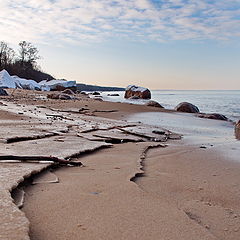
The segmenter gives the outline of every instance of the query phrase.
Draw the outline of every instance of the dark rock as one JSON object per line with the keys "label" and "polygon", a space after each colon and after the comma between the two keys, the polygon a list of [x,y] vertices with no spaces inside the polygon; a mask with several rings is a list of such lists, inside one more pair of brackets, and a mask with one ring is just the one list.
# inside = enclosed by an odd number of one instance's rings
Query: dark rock
{"label": "dark rock", "polygon": [[140,87],[134,85],[130,85],[126,88],[125,92],[125,96],[124,97],[126,98],[137,97],[141,99],[151,99],[151,94],[150,90],[146,88]]}
{"label": "dark rock", "polygon": [[69,89],[73,91],[74,92],[76,92],[76,86],[70,87],[65,87],[59,84],[60,85],[56,85],[53,91],[63,91],[67,89]]}
{"label": "dark rock", "polygon": [[235,133],[236,139],[240,140],[240,119],[237,123],[236,121],[235,128]]}
{"label": "dark rock", "polygon": [[235,127],[240,129],[240,121],[239,119],[238,122],[237,121]]}
{"label": "dark rock", "polygon": [[155,101],[151,100],[152,101],[147,102],[145,105],[153,107],[164,108],[162,105]]}
{"label": "dark rock", "polygon": [[99,96],[100,94],[101,93],[94,91],[96,92],[94,92],[90,94],[95,95]]}
{"label": "dark rock", "polygon": [[70,89],[64,89],[66,90],[62,91],[63,94],[74,95],[74,92]]}
{"label": "dark rock", "polygon": [[215,113],[209,113],[211,114],[203,113],[199,113],[197,116],[201,118],[213,119],[218,120],[228,121],[228,118],[225,116],[221,114]]}
{"label": "dark rock", "polygon": [[137,100],[141,98],[137,96],[133,96],[128,99],[133,100]]}
{"label": "dark rock", "polygon": [[98,97],[99,98],[94,98],[94,100],[101,101],[103,101],[103,99]]}
{"label": "dark rock", "polygon": [[119,94],[109,94],[106,96],[119,96]]}
{"label": "dark rock", "polygon": [[158,134],[163,135],[167,133],[165,131],[153,130],[152,132],[156,134]]}
{"label": "dark rock", "polygon": [[49,94],[48,93],[47,98],[54,99],[66,100],[70,100],[75,99],[75,98],[69,95],[61,93],[52,93],[54,94]]}
{"label": "dark rock", "polygon": [[179,103],[175,108],[176,111],[191,113],[199,113],[199,111],[198,107],[190,103],[186,102],[181,102],[183,103]]}
{"label": "dark rock", "polygon": [[0,96],[8,96],[8,93],[2,88],[0,88]]}

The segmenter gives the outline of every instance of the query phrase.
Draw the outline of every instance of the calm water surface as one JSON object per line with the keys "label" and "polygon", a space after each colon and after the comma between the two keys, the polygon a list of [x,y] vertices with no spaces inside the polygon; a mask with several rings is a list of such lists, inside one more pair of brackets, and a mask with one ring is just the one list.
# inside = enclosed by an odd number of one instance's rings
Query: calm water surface
{"label": "calm water surface", "polygon": [[[159,102],[163,106],[168,109],[173,109],[178,103],[186,101],[191,103],[195,105],[199,108],[201,112],[210,113],[220,113],[225,115],[229,118],[235,121],[240,119],[240,90],[217,91],[215,90],[210,91],[198,90],[193,91],[187,90],[156,90],[152,92],[152,100]],[[121,96],[117,97],[113,97],[107,96],[110,92],[103,92],[102,94],[105,100],[110,101],[124,102],[128,102],[138,104],[144,104],[147,100],[128,100],[124,99],[124,92],[116,92]]]}

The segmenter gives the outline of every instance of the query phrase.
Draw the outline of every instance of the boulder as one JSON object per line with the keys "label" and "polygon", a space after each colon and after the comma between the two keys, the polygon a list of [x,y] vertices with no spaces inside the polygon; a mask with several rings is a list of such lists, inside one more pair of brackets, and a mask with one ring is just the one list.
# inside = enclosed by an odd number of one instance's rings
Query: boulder
{"label": "boulder", "polygon": [[99,97],[95,98],[94,99],[94,100],[101,101],[103,101],[103,99]]}
{"label": "boulder", "polygon": [[109,94],[106,96],[121,96],[118,94]]}
{"label": "boulder", "polygon": [[237,121],[235,126],[237,129],[238,127],[240,131],[240,120],[238,120],[238,123]]}
{"label": "boulder", "polygon": [[99,96],[100,94],[101,93],[94,91],[96,92],[91,93],[92,95]]}
{"label": "boulder", "polygon": [[128,99],[133,100],[137,100],[141,98],[137,96],[133,96]]}
{"label": "boulder", "polygon": [[8,96],[8,93],[2,88],[0,88],[0,96]]}
{"label": "boulder", "polygon": [[74,95],[75,93],[70,89],[64,89],[66,90],[62,91],[62,93],[70,95]]}
{"label": "boulder", "polygon": [[125,90],[125,95],[124,97],[128,99],[134,96],[135,97],[137,97],[141,99],[151,99],[151,93],[149,89],[133,85],[129,85]]}
{"label": "boulder", "polygon": [[240,119],[237,123],[236,121],[235,128],[235,133],[236,139],[240,140]]}
{"label": "boulder", "polygon": [[197,116],[201,118],[213,119],[218,120],[228,121],[228,118],[225,116],[221,114],[215,113],[209,113],[211,114],[203,113],[199,113]]}
{"label": "boulder", "polygon": [[199,113],[199,111],[198,107],[190,103],[186,102],[181,102],[183,103],[179,103],[175,108],[176,111],[184,112],[189,113]]}
{"label": "boulder", "polygon": [[1,71],[0,72],[0,88],[16,88],[16,85],[14,80],[5,69]]}
{"label": "boulder", "polygon": [[164,108],[162,105],[155,101],[151,100],[152,101],[147,101],[149,102],[145,103],[145,105],[153,107]]}
{"label": "boulder", "polygon": [[69,100],[75,99],[75,98],[67,94],[61,93],[52,93],[54,94],[49,94],[48,93],[47,98],[52,99]]}

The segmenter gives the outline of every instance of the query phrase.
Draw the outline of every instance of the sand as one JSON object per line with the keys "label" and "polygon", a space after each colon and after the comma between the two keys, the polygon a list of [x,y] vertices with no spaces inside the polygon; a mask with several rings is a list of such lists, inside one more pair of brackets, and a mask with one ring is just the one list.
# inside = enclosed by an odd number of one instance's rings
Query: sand
{"label": "sand", "polygon": [[[103,149],[79,156],[76,160],[81,161],[85,167],[64,167],[53,170],[51,174],[57,177],[59,183],[47,183],[49,178],[48,174],[42,175],[42,183],[24,186],[25,196],[24,205],[22,209],[30,223],[30,239],[38,240],[43,239],[53,240],[100,239],[156,239],[167,240],[192,239],[196,240],[213,239],[240,240],[240,209],[239,204],[240,194],[240,163],[236,161],[239,154],[239,142],[235,141],[224,142],[224,138],[218,141],[204,137],[205,148],[199,141],[189,141],[189,139],[175,140],[170,140],[146,152],[147,147],[160,144],[148,141],[114,144],[111,148]],[[90,121],[94,120],[102,123],[101,128],[107,125],[124,124],[118,120],[124,120],[131,114],[141,112],[170,112],[174,112],[151,107],[117,103],[111,103],[83,98],[78,101],[63,101],[29,98],[28,96],[35,93],[30,91],[26,93],[19,91],[11,103],[23,105],[36,106],[39,111],[49,111],[48,108],[60,110],[58,114],[71,110],[72,112],[64,113],[69,118]],[[75,111],[81,107],[89,108],[85,113],[76,115]],[[37,118],[41,117],[41,113],[33,113]],[[61,121],[70,124],[71,120],[65,119]],[[24,119],[33,116],[23,115]],[[100,110],[105,112],[95,112]]]}

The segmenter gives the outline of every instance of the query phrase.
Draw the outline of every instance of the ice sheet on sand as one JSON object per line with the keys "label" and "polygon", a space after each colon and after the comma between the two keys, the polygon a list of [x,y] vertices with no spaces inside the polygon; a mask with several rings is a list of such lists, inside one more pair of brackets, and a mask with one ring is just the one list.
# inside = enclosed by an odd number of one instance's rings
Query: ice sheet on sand
{"label": "ice sheet on sand", "polygon": [[16,85],[14,80],[9,74],[6,70],[2,70],[1,72],[0,70],[0,87],[3,88],[16,88]]}

